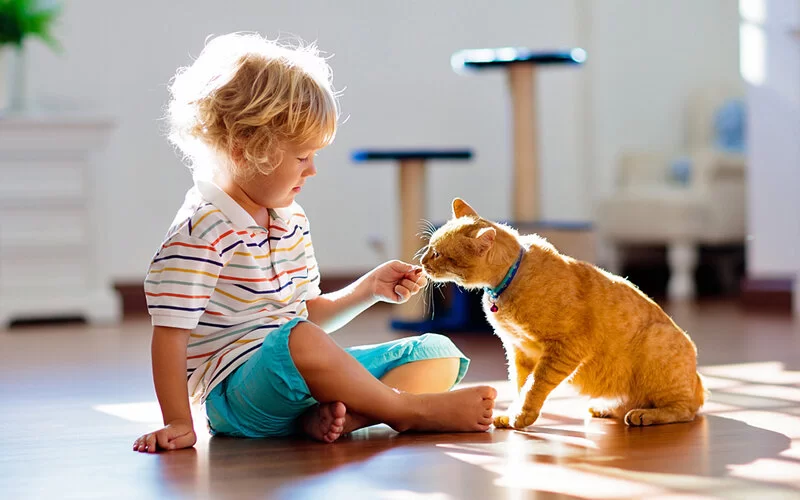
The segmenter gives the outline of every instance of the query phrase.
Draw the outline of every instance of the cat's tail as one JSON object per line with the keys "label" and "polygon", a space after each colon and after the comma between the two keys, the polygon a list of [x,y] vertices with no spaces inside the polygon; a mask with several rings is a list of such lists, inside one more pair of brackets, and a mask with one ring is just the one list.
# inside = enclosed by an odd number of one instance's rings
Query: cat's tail
{"label": "cat's tail", "polygon": [[696,373],[695,390],[695,395],[694,393],[696,407],[698,408],[702,406],[710,395],[710,391],[707,389],[705,387],[702,376],[698,373]]}

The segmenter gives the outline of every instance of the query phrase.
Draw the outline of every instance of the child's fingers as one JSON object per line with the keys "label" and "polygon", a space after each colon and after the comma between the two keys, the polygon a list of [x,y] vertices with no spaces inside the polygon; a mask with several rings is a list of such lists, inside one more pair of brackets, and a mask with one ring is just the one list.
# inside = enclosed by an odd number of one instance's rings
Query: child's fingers
{"label": "child's fingers", "polygon": [[141,452],[146,452],[147,450],[147,440],[149,436],[149,434],[145,434],[137,439],[134,444],[134,451]]}
{"label": "child's fingers", "polygon": [[394,289],[395,292],[399,297],[398,303],[402,303],[408,300],[411,296],[411,292],[406,288],[400,285],[396,285]]}
{"label": "child's fingers", "polygon": [[146,445],[145,451],[151,453],[155,453],[157,450],[157,442],[156,433],[152,433],[147,436],[146,441]]}
{"label": "child's fingers", "polygon": [[418,292],[422,287],[414,281],[407,279],[405,279],[400,282],[399,286],[406,288],[412,295]]}
{"label": "child's fingers", "polygon": [[414,268],[409,271],[405,273],[405,277],[414,281],[415,281],[421,277],[423,273],[423,269],[421,267],[415,266]]}
{"label": "child's fingers", "polygon": [[172,439],[169,443],[168,449],[179,449],[186,448],[190,447],[194,445],[196,441],[196,437],[193,431],[187,433]]}
{"label": "child's fingers", "polygon": [[167,429],[163,429],[156,432],[157,443],[160,448],[165,449],[169,449],[170,437],[169,433]]}

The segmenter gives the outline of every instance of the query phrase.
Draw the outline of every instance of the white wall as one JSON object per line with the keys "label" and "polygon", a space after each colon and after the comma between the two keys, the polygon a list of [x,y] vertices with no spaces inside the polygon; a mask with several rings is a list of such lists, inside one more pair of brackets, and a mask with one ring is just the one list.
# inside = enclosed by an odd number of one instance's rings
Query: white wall
{"label": "white wall", "polygon": [[738,6],[735,0],[681,0],[659,1],[596,0],[583,3],[588,12],[584,14],[589,20],[590,78],[589,139],[588,164],[593,165],[595,193],[599,197],[611,193],[618,154],[624,149],[644,149],[680,153],[684,147],[685,102],[691,92],[708,86],[725,85],[741,85],[738,63]]}
{"label": "white wall", "polygon": [[[451,70],[449,58],[455,50],[471,47],[518,45],[537,47],[573,47],[576,41],[574,2],[494,2],[490,9],[484,2],[360,2],[356,1],[240,2],[184,1],[109,2],[105,0],[68,1],[58,35],[64,46],[64,55],[54,56],[38,44],[31,44],[31,81],[33,97],[49,105],[69,103],[92,106],[118,119],[118,127],[103,158],[107,169],[112,273],[118,280],[141,278],[191,180],[161,135],[158,119],[167,98],[166,84],[176,68],[199,53],[207,34],[241,30],[257,30],[271,37],[290,33],[317,42],[321,49],[333,54],[334,85],[346,89],[341,102],[348,120],[341,128],[336,142],[318,158],[319,174],[298,199],[309,214],[322,272],[334,273],[367,269],[380,261],[366,241],[372,236],[387,239],[390,251],[398,247],[395,171],[391,165],[354,165],[349,158],[350,151],[361,146],[471,146],[478,155],[472,163],[435,165],[431,170],[429,189],[430,218],[439,222],[447,218],[450,200],[458,194],[471,201],[489,217],[503,218],[509,214],[510,163],[506,83],[500,72],[461,77]],[[544,169],[579,177],[581,141],[575,129],[579,106],[579,69],[557,69],[541,77]],[[545,180],[544,213],[557,218],[581,218],[586,212],[569,178],[549,174]]]}
{"label": "white wall", "polygon": [[[770,0],[763,3],[763,19],[751,19],[752,23],[744,28],[743,55],[756,68],[763,68],[763,72],[756,70],[750,79],[747,92],[751,121],[748,133],[751,146],[748,156],[750,167],[748,174],[749,192],[748,223],[752,237],[748,244],[748,275],[753,278],[794,277],[800,270],[798,251],[800,244],[800,200],[797,193],[800,186],[800,78],[800,41],[794,34],[800,26],[800,6],[795,0]],[[764,44],[757,40],[763,35]]]}
{"label": "white wall", "polygon": [[366,270],[381,260],[367,242],[373,236],[387,241],[391,256],[398,247],[395,169],[390,165],[355,165],[348,159],[352,149],[365,146],[471,146],[478,154],[472,163],[432,165],[429,178],[429,218],[437,222],[448,218],[450,199],[462,195],[486,216],[500,219],[510,217],[510,146],[508,102],[504,75],[495,71],[461,77],[450,70],[449,55],[462,48],[522,45],[537,48],[586,47],[590,58],[583,68],[554,68],[541,72],[538,96],[541,128],[543,216],[550,219],[579,220],[591,217],[591,197],[609,187],[616,153],[624,146],[673,147],[681,145],[681,104],[693,86],[735,77],[737,60],[736,19],[730,19],[733,0],[646,2],[611,0],[550,2],[545,0],[527,1],[465,2],[460,0],[392,2],[321,1],[291,2],[246,2],[176,1],[110,2],[106,0],[68,1],[58,33],[65,53],[54,55],[37,43],[30,44],[30,81],[32,97],[48,107],[94,108],[117,119],[118,127],[102,156],[113,276],[119,281],[140,280],[191,180],[163,137],[159,120],[167,97],[166,84],[176,68],[200,52],[206,34],[255,29],[272,38],[283,33],[317,41],[322,49],[333,54],[334,84],[346,89],[341,101],[346,120],[336,140],[318,159],[319,174],[299,198],[310,217],[322,273],[338,274]]}

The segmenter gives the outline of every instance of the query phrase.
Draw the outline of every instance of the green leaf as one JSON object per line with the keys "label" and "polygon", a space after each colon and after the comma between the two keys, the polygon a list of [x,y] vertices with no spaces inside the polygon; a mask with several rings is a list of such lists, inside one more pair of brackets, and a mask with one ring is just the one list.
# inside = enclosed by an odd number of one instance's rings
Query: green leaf
{"label": "green leaf", "polygon": [[41,0],[0,0],[0,45],[13,44],[21,47],[25,39],[31,37],[39,38],[54,50],[60,50],[60,46],[52,35],[53,25],[61,13],[60,5],[50,2],[45,6],[41,6]]}

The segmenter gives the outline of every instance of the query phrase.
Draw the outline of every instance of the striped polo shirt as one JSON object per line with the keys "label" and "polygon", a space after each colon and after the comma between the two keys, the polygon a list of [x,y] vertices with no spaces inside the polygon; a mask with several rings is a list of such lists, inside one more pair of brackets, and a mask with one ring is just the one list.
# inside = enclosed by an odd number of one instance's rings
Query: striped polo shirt
{"label": "striped polo shirt", "polygon": [[215,184],[198,180],[189,192],[165,240],[152,260],[145,282],[145,291],[153,325],[191,330],[187,351],[187,372],[189,392],[192,402],[203,402],[213,388],[258,350],[267,334],[296,317],[308,317],[306,301],[320,295],[319,274],[309,233],[308,221],[301,207],[296,203],[287,208],[271,209],[269,227],[259,226],[247,212]]}

